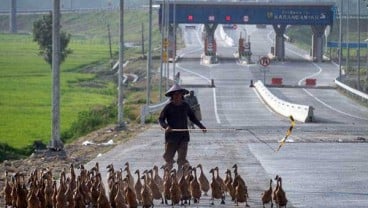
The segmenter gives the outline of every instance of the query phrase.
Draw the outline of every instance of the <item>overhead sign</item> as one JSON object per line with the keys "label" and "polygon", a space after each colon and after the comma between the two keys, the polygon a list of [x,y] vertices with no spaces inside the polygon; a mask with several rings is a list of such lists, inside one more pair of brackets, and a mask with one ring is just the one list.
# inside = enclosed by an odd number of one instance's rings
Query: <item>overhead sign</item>
{"label": "overhead sign", "polygon": [[[335,3],[306,2],[302,3],[265,3],[243,2],[220,2],[184,1],[169,1],[169,22],[173,23],[174,19],[177,24],[186,23],[207,24],[205,23],[232,24],[275,24],[298,25],[333,25]],[[159,12],[160,22],[163,15],[163,5],[161,2]]]}
{"label": "overhead sign", "polygon": [[265,57],[260,58],[259,62],[260,64],[261,65],[265,67],[269,65],[271,61],[268,57],[264,56]]}

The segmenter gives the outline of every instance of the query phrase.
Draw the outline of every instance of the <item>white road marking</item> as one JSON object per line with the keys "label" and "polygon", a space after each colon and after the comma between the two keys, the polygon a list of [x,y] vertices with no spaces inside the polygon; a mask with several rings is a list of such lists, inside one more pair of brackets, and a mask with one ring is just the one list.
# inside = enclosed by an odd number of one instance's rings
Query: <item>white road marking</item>
{"label": "white road marking", "polygon": [[220,118],[219,118],[217,106],[216,93],[216,88],[213,88],[213,92],[214,106],[214,110],[217,123],[220,124],[221,122]]}

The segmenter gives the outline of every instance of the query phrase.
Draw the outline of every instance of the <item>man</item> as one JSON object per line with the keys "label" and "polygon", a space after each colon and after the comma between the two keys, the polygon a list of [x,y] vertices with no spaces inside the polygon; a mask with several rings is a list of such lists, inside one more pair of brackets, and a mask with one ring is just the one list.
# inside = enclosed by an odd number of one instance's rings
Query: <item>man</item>
{"label": "man", "polygon": [[166,167],[170,169],[173,167],[175,153],[178,153],[177,163],[178,165],[178,169],[182,168],[183,164],[188,163],[187,158],[188,143],[190,139],[188,128],[188,123],[187,116],[195,124],[205,133],[207,131],[205,126],[195,117],[194,113],[190,107],[188,103],[184,102],[184,95],[188,93],[188,90],[184,89],[177,84],[174,84],[165,94],[166,97],[170,97],[170,102],[164,108],[160,114],[159,118],[159,122],[162,128],[165,129],[165,151],[163,157],[166,163]]}

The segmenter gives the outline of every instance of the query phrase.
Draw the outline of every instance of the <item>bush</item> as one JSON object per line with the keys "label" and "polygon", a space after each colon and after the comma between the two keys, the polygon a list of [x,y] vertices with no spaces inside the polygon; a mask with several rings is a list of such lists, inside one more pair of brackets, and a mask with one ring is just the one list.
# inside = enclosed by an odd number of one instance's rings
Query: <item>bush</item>
{"label": "bush", "polygon": [[67,142],[68,140],[77,138],[86,134],[90,132],[114,122],[117,118],[117,109],[116,104],[112,104],[108,106],[98,106],[88,111],[83,111],[78,114],[77,121],[73,122],[70,128],[62,133],[61,138],[63,142]]}
{"label": "bush", "polygon": [[2,162],[5,160],[12,160],[21,159],[26,157],[30,155],[34,152],[34,148],[32,143],[32,145],[29,145],[25,148],[20,149],[14,148],[4,143],[0,143],[0,162]]}

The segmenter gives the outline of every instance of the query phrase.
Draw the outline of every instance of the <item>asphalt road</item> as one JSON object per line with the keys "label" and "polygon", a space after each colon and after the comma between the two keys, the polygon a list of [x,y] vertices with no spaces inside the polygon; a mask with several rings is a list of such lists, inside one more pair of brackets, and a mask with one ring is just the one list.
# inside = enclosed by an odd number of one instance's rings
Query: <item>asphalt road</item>
{"label": "asphalt road", "polygon": [[[302,104],[314,105],[317,120],[311,123],[297,123],[287,143],[277,153],[278,142],[284,135],[289,126],[289,120],[270,110],[262,101],[253,88],[249,88],[250,80],[262,77],[257,65],[245,66],[238,63],[235,59],[231,59],[235,47],[222,44],[219,50],[224,58],[220,58],[218,64],[207,66],[200,63],[201,44],[197,28],[186,31],[187,39],[192,42],[180,52],[183,57],[175,69],[181,72],[181,84],[188,86],[195,84],[204,86],[194,88],[201,106],[203,122],[209,130],[206,134],[196,131],[191,132],[191,140],[189,148],[188,159],[192,165],[203,164],[207,177],[210,178],[208,170],[218,165],[221,174],[235,163],[239,165],[239,172],[246,181],[249,189],[250,199],[248,204],[252,207],[262,207],[260,197],[261,192],[268,187],[269,180],[277,174],[283,177],[283,186],[289,200],[288,207],[368,207],[368,177],[366,165],[368,164],[367,146],[368,132],[368,112],[367,108],[344,96],[334,89],[271,88],[273,92],[284,99]],[[156,124],[133,139],[119,146],[88,163],[86,167],[91,167],[96,162],[100,162],[102,174],[106,175],[105,167],[112,162],[118,170],[127,160],[131,165],[131,170],[144,170],[164,163],[162,156],[164,145],[163,133]],[[291,46],[287,50],[287,62],[272,63],[268,76],[281,75],[289,84],[299,84],[304,77],[315,76],[321,85],[330,85],[336,76],[336,67],[329,63],[315,64],[304,59],[304,52]],[[237,27],[252,37],[255,56],[265,54],[269,50],[271,29],[263,29]],[[204,197],[198,207],[209,207],[209,197]],[[215,82],[216,88],[205,87],[212,78]],[[234,204],[227,199],[225,207],[234,207]],[[160,206],[159,201],[155,201],[155,206]],[[216,207],[221,207],[216,200]]]}

